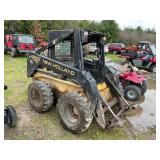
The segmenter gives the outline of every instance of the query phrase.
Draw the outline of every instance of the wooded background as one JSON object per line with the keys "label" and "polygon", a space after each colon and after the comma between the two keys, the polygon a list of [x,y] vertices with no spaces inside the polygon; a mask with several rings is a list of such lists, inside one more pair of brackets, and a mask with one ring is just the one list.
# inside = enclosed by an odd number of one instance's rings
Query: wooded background
{"label": "wooded background", "polygon": [[114,20],[91,21],[89,21],[91,20],[5,20],[4,23],[4,33],[6,34],[17,33],[30,34],[34,35],[37,39],[40,44],[43,40],[47,41],[48,33],[49,30],[71,29],[79,28],[94,31],[101,32],[105,34],[107,39],[107,43],[114,42],[121,42],[126,44],[127,45],[135,44],[139,41],[144,40],[149,41],[155,44],[156,44],[156,33],[155,28],[150,29],[152,28],[143,29],[140,25],[136,28],[128,27],[123,29],[123,30],[119,27],[118,23]]}

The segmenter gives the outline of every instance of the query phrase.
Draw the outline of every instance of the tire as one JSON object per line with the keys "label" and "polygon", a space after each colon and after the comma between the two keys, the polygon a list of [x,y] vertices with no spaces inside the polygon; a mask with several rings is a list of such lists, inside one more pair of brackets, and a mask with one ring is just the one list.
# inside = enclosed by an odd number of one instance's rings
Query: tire
{"label": "tire", "polygon": [[142,82],[141,91],[141,95],[144,95],[147,90],[148,86],[147,80],[145,80]]}
{"label": "tire", "polygon": [[150,71],[156,73],[156,64],[153,64],[150,69]]}
{"label": "tire", "polygon": [[4,46],[4,54],[7,54],[8,50],[8,47],[6,46]]}
{"label": "tire", "polygon": [[128,99],[126,100],[134,101],[139,99],[141,95],[141,89],[138,87],[134,85],[128,85],[124,87],[124,98]]}
{"label": "tire", "polygon": [[6,125],[10,127],[15,127],[16,125],[17,117],[15,109],[14,110],[13,106],[9,105],[10,106],[7,106],[5,110],[6,112],[7,120]]}
{"label": "tire", "polygon": [[48,84],[44,83],[46,82],[39,81],[35,81],[31,83],[28,88],[28,97],[29,103],[33,110],[35,110],[37,112],[42,113],[47,111],[53,106],[54,96],[53,98],[53,93],[51,89]]}
{"label": "tire", "polygon": [[17,50],[14,48],[12,48],[11,51],[11,55],[14,59],[17,55]]}
{"label": "tire", "polygon": [[127,65],[132,65],[132,63],[128,60],[126,60],[122,62],[121,65],[124,65],[122,66]]}
{"label": "tire", "polygon": [[73,133],[80,133],[85,131],[90,125],[92,121],[93,117],[93,115],[90,108],[90,102],[85,98],[76,93],[68,93],[66,94],[61,96],[58,101],[57,106],[57,108],[60,120],[62,123],[65,129],[66,129],[72,132]]}
{"label": "tire", "polygon": [[118,54],[118,53],[115,49],[113,52],[114,55]]}

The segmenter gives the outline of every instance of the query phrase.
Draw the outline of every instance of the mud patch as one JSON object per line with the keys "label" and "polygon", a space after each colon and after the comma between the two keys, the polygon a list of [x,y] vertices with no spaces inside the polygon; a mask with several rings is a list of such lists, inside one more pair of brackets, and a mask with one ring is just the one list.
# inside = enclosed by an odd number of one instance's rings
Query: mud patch
{"label": "mud patch", "polygon": [[19,111],[17,115],[18,115],[17,118],[17,127],[21,128],[27,126],[29,123],[31,119],[30,118],[27,114],[27,112],[25,112],[22,110],[20,111]]}
{"label": "mud patch", "polygon": [[[156,79],[155,75],[151,74],[148,74],[148,89],[144,96],[141,97],[141,99],[135,102],[134,103],[138,107],[139,107],[144,111],[139,114],[136,115],[138,116],[132,115],[126,117],[129,122],[133,127],[134,128],[136,133],[143,133],[153,130],[151,131],[155,131],[156,125]],[[134,102],[130,102],[130,104],[134,104],[132,103]]]}

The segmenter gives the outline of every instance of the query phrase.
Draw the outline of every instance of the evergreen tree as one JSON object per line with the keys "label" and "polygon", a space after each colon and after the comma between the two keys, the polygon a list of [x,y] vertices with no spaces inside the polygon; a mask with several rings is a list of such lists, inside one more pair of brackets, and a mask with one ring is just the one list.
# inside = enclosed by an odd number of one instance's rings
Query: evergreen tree
{"label": "evergreen tree", "polygon": [[120,30],[117,23],[113,20],[103,20],[100,24],[100,32],[104,33],[106,36],[108,42],[116,42],[118,37],[119,30]]}

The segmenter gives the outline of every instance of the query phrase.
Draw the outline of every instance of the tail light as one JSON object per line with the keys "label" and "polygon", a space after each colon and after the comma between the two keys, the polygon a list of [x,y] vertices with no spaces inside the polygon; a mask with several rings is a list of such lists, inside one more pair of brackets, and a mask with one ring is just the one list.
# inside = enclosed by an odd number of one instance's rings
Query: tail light
{"label": "tail light", "polygon": [[34,49],[35,48],[33,44],[29,44],[29,49]]}
{"label": "tail light", "polygon": [[35,46],[32,44],[27,44],[21,43],[23,44],[19,44],[18,48],[19,46],[19,49],[29,50],[31,50],[35,49]]}
{"label": "tail light", "polygon": [[20,44],[20,49],[26,49],[26,48],[25,44]]}

